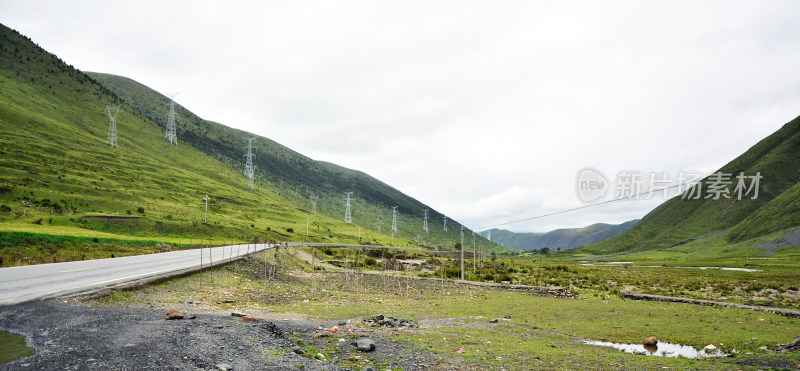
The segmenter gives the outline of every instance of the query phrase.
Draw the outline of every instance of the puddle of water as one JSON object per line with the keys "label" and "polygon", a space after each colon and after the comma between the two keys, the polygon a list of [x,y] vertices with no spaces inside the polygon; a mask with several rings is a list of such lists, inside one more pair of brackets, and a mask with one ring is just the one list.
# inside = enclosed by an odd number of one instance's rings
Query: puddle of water
{"label": "puddle of water", "polygon": [[[743,268],[733,267],[700,267],[678,266],[670,266],[648,265],[629,265],[629,267],[636,267],[659,268],[672,268],[695,269],[699,269],[703,270],[712,269],[716,269],[728,271],[757,272],[759,272],[762,270],[756,269]],[[632,262],[609,262],[600,264],[592,263],[582,263],[579,265],[586,266],[613,266],[625,264],[632,264]]]}
{"label": "puddle of water", "polygon": [[591,345],[611,347],[628,353],[650,355],[664,357],[704,358],[711,358],[728,356],[718,349],[710,345],[700,350],[693,347],[684,345],[660,342],[656,345],[651,346],[647,346],[640,344],[631,344],[588,340],[584,343]]}
{"label": "puddle of water", "polygon": [[0,329],[0,365],[8,363],[20,358],[31,356],[35,353],[34,349],[27,346],[25,337],[23,335],[11,333]]}

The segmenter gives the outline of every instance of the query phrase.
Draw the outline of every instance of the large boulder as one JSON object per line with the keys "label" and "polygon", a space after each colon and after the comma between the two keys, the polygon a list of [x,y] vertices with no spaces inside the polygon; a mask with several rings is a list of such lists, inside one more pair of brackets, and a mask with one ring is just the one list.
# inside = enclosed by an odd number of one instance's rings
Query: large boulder
{"label": "large boulder", "polygon": [[361,351],[368,352],[374,351],[376,347],[376,345],[373,340],[366,338],[361,338],[363,339],[358,339],[356,342],[357,349]]}
{"label": "large boulder", "polygon": [[179,311],[171,308],[167,312],[165,316],[165,319],[169,320],[182,319],[184,318],[184,314]]}

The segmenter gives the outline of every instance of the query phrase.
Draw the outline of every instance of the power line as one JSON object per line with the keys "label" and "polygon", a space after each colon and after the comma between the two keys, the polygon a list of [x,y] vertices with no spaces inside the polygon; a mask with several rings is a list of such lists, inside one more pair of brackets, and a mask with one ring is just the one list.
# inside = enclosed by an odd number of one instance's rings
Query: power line
{"label": "power line", "polygon": [[[550,213],[507,222],[475,228],[475,230],[482,230],[528,221],[565,213],[597,206],[638,197],[644,195],[650,195],[649,191],[636,194],[592,204],[582,206]],[[670,186],[660,190],[660,191],[665,192],[670,189],[688,185],[684,184],[678,184],[676,185]]]}

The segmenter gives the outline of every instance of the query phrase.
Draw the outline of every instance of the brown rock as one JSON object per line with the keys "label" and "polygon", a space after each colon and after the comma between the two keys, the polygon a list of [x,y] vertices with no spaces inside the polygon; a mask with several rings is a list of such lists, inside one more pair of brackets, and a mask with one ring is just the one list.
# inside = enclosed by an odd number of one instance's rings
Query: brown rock
{"label": "brown rock", "polygon": [[646,338],[644,341],[644,345],[653,346],[653,345],[657,345],[658,341],[658,339],[654,336],[653,336]]}
{"label": "brown rock", "polygon": [[248,316],[244,316],[242,317],[243,321],[248,322],[258,322],[258,318]]}
{"label": "brown rock", "polygon": [[175,309],[169,309],[165,315],[165,319],[170,320],[179,319],[183,319],[184,315],[179,311]]}

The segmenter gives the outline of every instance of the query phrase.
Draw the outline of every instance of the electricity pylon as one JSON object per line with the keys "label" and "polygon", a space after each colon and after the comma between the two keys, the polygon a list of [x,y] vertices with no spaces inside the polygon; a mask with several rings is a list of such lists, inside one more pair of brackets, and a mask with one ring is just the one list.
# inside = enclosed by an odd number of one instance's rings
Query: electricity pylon
{"label": "electricity pylon", "polygon": [[382,221],[380,220],[375,223],[377,231],[377,233],[381,234]]}
{"label": "electricity pylon", "polygon": [[119,105],[115,107],[106,106],[106,111],[108,115],[110,120],[110,124],[107,139],[111,147],[117,147],[116,121],[115,119],[121,108]]}
{"label": "electricity pylon", "polygon": [[319,199],[319,197],[315,195],[311,195],[310,197],[312,209],[312,213],[316,213],[317,211],[317,203]]}
{"label": "electricity pylon", "polygon": [[427,213],[428,209],[424,210],[424,216],[423,229],[427,234],[428,232],[428,217]]}
{"label": "electricity pylon", "polygon": [[254,186],[254,174],[256,166],[253,163],[252,142],[255,137],[247,139],[248,143],[247,147],[246,161],[244,173],[248,180],[248,187],[252,189]]}
{"label": "electricity pylon", "polygon": [[205,202],[205,207],[204,222],[203,222],[204,224],[207,223],[207,218],[208,200],[210,199],[207,193],[203,199]]}
{"label": "electricity pylon", "polygon": [[177,146],[178,144],[177,136],[176,131],[175,112],[174,107],[175,104],[174,99],[175,94],[170,95],[170,103],[169,101],[170,108],[168,114],[166,131],[165,135],[165,139],[171,144]]}
{"label": "electricity pylon", "polygon": [[399,206],[393,206],[392,209],[392,231],[393,233],[397,233],[397,218],[396,220],[397,212],[397,207]]}
{"label": "electricity pylon", "polygon": [[346,197],[346,202],[345,217],[344,219],[345,223],[352,223],[351,206],[350,199],[350,195],[354,192],[347,192],[345,193]]}
{"label": "electricity pylon", "polygon": [[447,226],[447,217],[445,216],[443,216],[443,222],[444,220],[443,228],[444,232],[447,232],[448,231]]}

